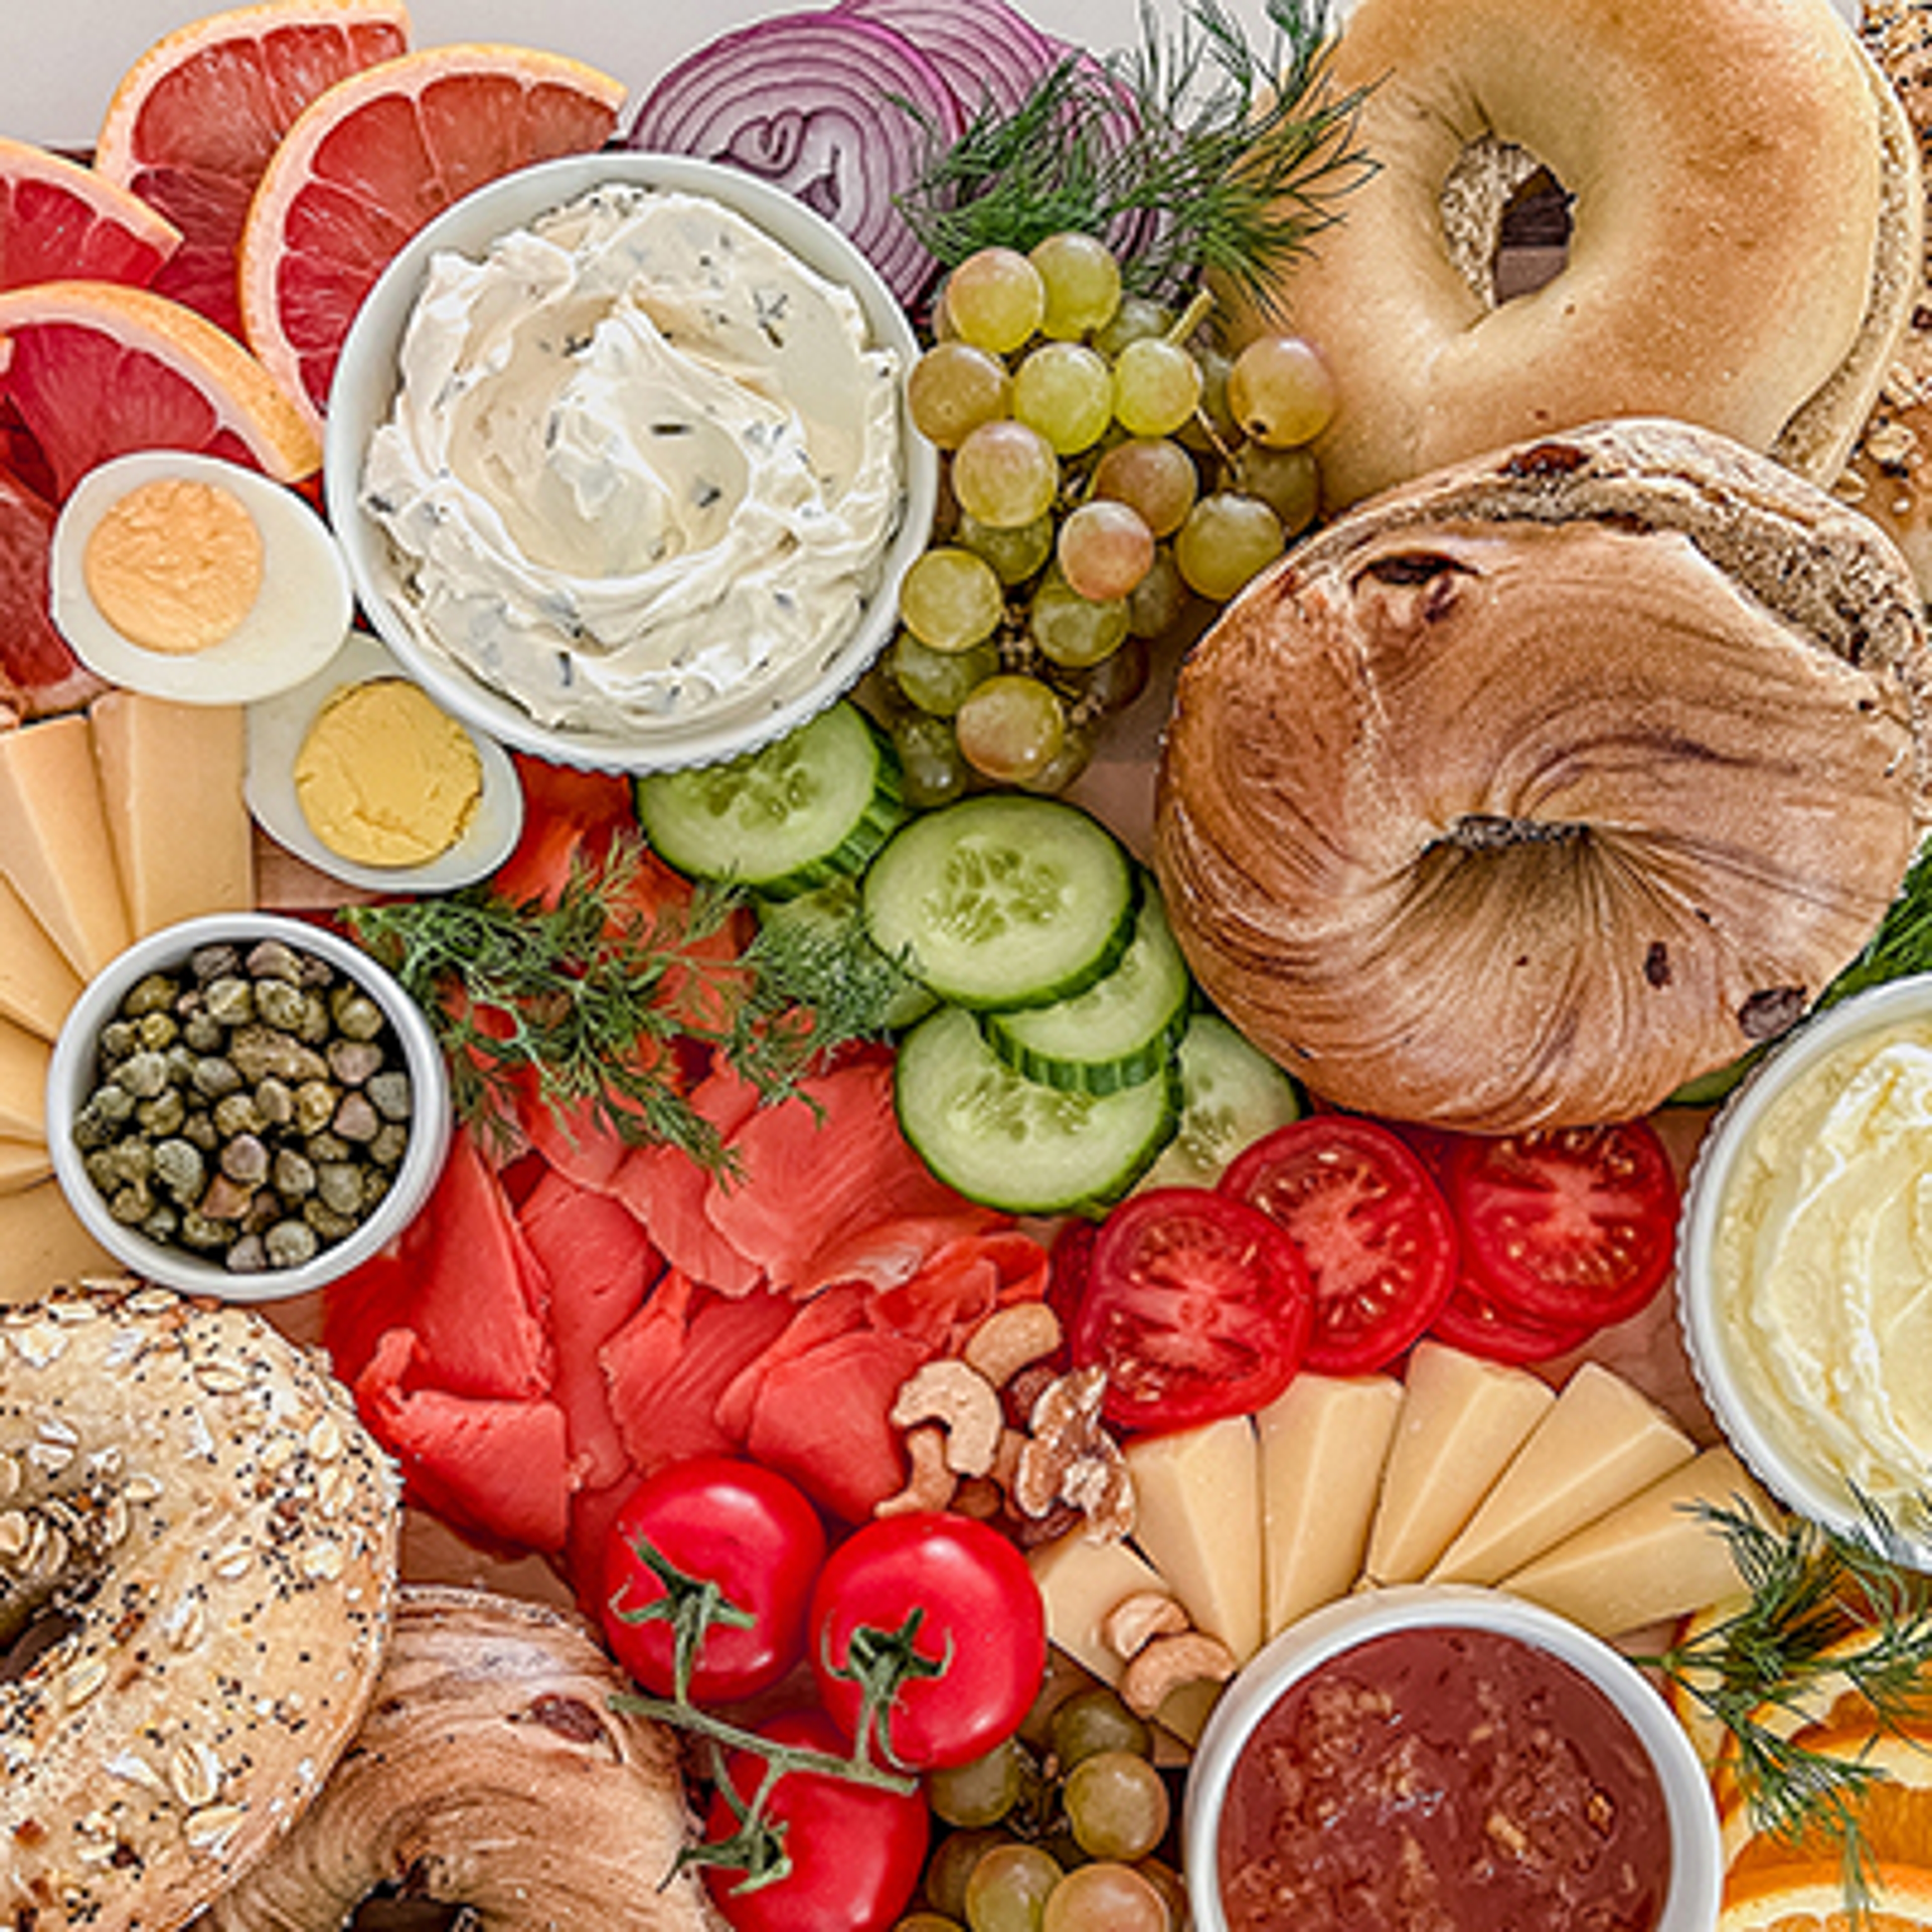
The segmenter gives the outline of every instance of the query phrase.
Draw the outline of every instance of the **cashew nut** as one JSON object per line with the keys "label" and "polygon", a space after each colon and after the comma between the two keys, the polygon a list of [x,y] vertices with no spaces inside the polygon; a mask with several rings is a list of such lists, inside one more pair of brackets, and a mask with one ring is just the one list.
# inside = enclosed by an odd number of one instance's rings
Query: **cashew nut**
{"label": "cashew nut", "polygon": [[902,1386],[889,1418],[895,1426],[910,1430],[926,1423],[937,1424],[944,1431],[945,1466],[958,1476],[982,1476],[992,1468],[1005,1424],[997,1393],[984,1377],[961,1360],[947,1358],[927,1363]]}
{"label": "cashew nut", "polygon": [[1102,1622],[1101,1635],[1107,1646],[1124,1662],[1130,1660],[1156,1638],[1180,1634],[1192,1628],[1187,1612],[1176,1599],[1161,1592],[1143,1591],[1130,1595],[1110,1609]]}
{"label": "cashew nut", "polygon": [[962,1349],[962,1358],[997,1390],[1004,1388],[1021,1369],[1051,1355],[1060,1345],[1064,1330],[1057,1313],[1043,1301],[1019,1303],[995,1311],[979,1323]]}
{"label": "cashew nut", "polygon": [[1172,1693],[1184,1685],[1201,1681],[1224,1682],[1233,1676],[1238,1666],[1232,1652],[1220,1641],[1195,1630],[1157,1637],[1146,1645],[1126,1666],[1117,1689],[1122,1700],[1137,1715],[1151,1718]]}
{"label": "cashew nut", "polygon": [[910,1429],[904,1436],[903,1445],[911,1469],[908,1480],[902,1491],[880,1502],[874,1508],[875,1516],[946,1508],[953,1498],[957,1480],[946,1464],[946,1432],[937,1426],[928,1424]]}

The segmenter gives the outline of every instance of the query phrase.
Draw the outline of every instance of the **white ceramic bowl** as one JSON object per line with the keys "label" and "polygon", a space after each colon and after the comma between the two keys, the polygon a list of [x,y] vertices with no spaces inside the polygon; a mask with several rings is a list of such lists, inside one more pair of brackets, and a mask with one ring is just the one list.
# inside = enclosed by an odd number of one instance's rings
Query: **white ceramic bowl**
{"label": "white ceramic bowl", "polygon": [[[440,1174],[453,1126],[447,1070],[425,1017],[391,975],[350,941],[305,921],[263,914],[217,914],[179,922],[136,942],[89,982],[64,1022],[49,1065],[46,1108],[50,1151],[57,1178],[71,1208],[95,1239],[131,1272],[181,1291],[252,1304],[291,1298],[321,1287],[373,1256],[416,1216]],[[367,992],[380,1006],[401,1048],[412,1087],[410,1139],[391,1190],[354,1232],[298,1268],[240,1274],[183,1249],[162,1244],[116,1220],[86,1172],[69,1130],[94,1083],[98,1037],[128,992],[149,973],[181,966],[202,946],[233,943],[244,948],[269,939],[326,960]]]}
{"label": "white ceramic bowl", "polygon": [[[1678,1315],[1690,1360],[1707,1403],[1732,1448],[1760,1480],[1791,1508],[1835,1528],[1852,1531],[1868,1526],[1844,1481],[1833,1470],[1803,1457],[1777,1431],[1774,1408],[1744,1370],[1737,1340],[1719,1305],[1715,1254],[1740,1168],[1768,1111],[1798,1082],[1848,1046],[1875,1033],[1911,1020],[1932,1025],[1932,974],[1892,980],[1860,993],[1801,1024],[1756,1065],[1708,1127],[1686,1184],[1678,1240]],[[1932,1569],[1932,1536],[1921,1532],[1902,1538],[1898,1555],[1921,1568]]]}
{"label": "white ceramic bowl", "polygon": [[325,478],[328,512],[364,616],[407,668],[453,715],[509,745],[568,766],[638,772],[715,763],[752,751],[808,721],[856,683],[893,635],[899,578],[926,547],[938,500],[938,452],[914,431],[900,401],[904,505],[877,591],[854,631],[768,688],[688,718],[616,733],[565,730],[543,725],[514,700],[420,645],[398,608],[406,592],[389,538],[358,502],[365,452],[393,404],[399,347],[432,255],[452,250],[478,256],[493,240],[605,183],[615,182],[706,196],[739,212],[830,280],[852,288],[876,345],[894,350],[908,371],[920,350],[910,322],[874,271],[839,231],[797,200],[746,173],[712,163],[653,154],[609,152],[567,158],[525,168],[476,190],[419,230],[392,260],[356,314],[334,377],[326,425]]}
{"label": "white ceramic bowl", "polygon": [[1562,1617],[1496,1591],[1446,1585],[1399,1586],[1346,1598],[1310,1614],[1276,1637],[1246,1665],[1220,1700],[1201,1739],[1188,1778],[1184,1812],[1184,1865],[1196,1932],[1227,1932],[1219,1890],[1218,1844],[1226,1798],[1237,1761],[1253,1730],[1291,1687],[1319,1666],[1371,1639],[1418,1628],[1477,1628],[1534,1644],[1570,1666],[1604,1693],[1628,1722],[1648,1754],[1661,1785],[1671,1834],[1672,1870],[1657,1932],[1711,1932],[1719,1913],[1724,1861],[1718,1819],[1710,1784],[1688,1736],[1658,1691],[1620,1653]]}

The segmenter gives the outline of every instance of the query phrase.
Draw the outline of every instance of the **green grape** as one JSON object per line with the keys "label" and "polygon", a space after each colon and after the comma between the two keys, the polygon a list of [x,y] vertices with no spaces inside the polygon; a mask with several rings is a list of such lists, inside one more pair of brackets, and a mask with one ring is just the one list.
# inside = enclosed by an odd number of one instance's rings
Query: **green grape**
{"label": "green grape", "polygon": [[1150,653],[1145,640],[1132,635],[1117,650],[1092,668],[1060,674],[1054,679],[1056,687],[1070,693],[1085,716],[1102,718],[1114,716],[1130,707],[1145,690],[1150,671]]}
{"label": "green grape", "polygon": [[1084,598],[1100,604],[1126,598],[1144,578],[1152,563],[1155,549],[1154,536],[1136,511],[1125,502],[1099,498],[1079,506],[1061,524],[1056,542],[1056,561],[1068,585]]}
{"label": "green grape", "polygon": [[1180,440],[1190,448],[1204,452],[1214,452],[1238,440],[1241,434],[1227,404],[1227,384],[1232,359],[1218,350],[1207,346],[1195,352],[1202,373],[1202,390],[1197,415],[1179,431]]}
{"label": "green grape", "polygon": [[961,652],[934,652],[908,631],[900,632],[887,654],[885,667],[899,693],[920,711],[941,718],[950,718],[973,689],[998,670],[1000,657],[998,645],[990,639]]}
{"label": "green grape", "polygon": [[1228,408],[1243,433],[1256,442],[1277,448],[1304,444],[1319,434],[1333,417],[1336,399],[1333,378],[1313,346],[1301,338],[1266,334],[1255,339],[1241,350],[1228,374],[1227,388]]}
{"label": "green grape", "polygon": [[1095,333],[1092,346],[1110,359],[1115,359],[1130,342],[1164,334],[1174,320],[1172,310],[1150,298],[1130,292],[1123,295],[1111,320]]}
{"label": "green grape", "polygon": [[1153,1735],[1150,1725],[1129,1709],[1114,1690],[1102,1684],[1076,1692],[1056,1707],[1049,1724],[1048,1743],[1052,1752],[1064,1773],[1088,1756],[1100,1751],[1126,1751],[1144,1756],[1152,1753]]}
{"label": "green grape", "polygon": [[1122,300],[1120,264],[1111,250],[1098,238],[1076,232],[1064,232],[1046,238],[1028,254],[1046,287],[1046,304],[1040,332],[1053,339],[1072,340],[1106,327]]}
{"label": "green grape", "polygon": [[1248,442],[1238,452],[1234,464],[1234,484],[1243,494],[1259,498],[1273,509],[1288,536],[1299,535],[1314,520],[1319,502],[1319,472],[1315,456],[1307,448],[1276,448],[1258,442]]}
{"label": "green grape", "polygon": [[988,247],[966,258],[953,269],[946,284],[945,304],[952,322],[963,340],[998,355],[1006,355],[1021,347],[1040,326],[1046,310],[1046,290],[1040,273],[1026,256],[1009,248]]}
{"label": "green grape", "polygon": [[1092,730],[1068,724],[1059,752],[1030,778],[1021,782],[1022,789],[1040,795],[1058,796],[1076,782],[1090,763],[1097,745]]}
{"label": "green grape", "polygon": [[964,792],[971,775],[959,748],[955,728],[948,719],[914,712],[894,721],[890,728],[892,741],[901,764],[901,785],[905,802],[916,809],[928,810],[949,802]]}
{"label": "green grape", "polygon": [[1137,1862],[1135,1868],[1160,1895],[1167,1909],[1170,1923],[1175,1932],[1184,1932],[1191,1917],[1185,1882],[1180,1872],[1162,1859],[1149,1857]]}
{"label": "green grape", "polygon": [[921,1887],[925,1903],[941,1916],[963,1922],[965,1918],[965,1891],[972,1871],[981,1858],[994,1848],[1016,1842],[1008,1834],[993,1828],[954,1830],[941,1838],[928,1857]]}
{"label": "green grape", "polygon": [[1171,1932],[1171,1916],[1166,1901],[1154,1886],[1130,1864],[1104,1862],[1082,1865],[1068,1873],[1049,1894],[1040,1922],[1041,1932]]}
{"label": "green grape", "polygon": [[954,454],[950,472],[952,489],[961,508],[981,524],[1008,530],[1030,524],[1048,512],[1059,487],[1059,464],[1051,446],[1038,431],[1022,422],[1001,420],[982,424],[968,434]]}
{"label": "green grape", "polygon": [[1168,536],[1180,528],[1198,495],[1198,476],[1193,460],[1179,443],[1165,438],[1137,438],[1109,448],[1096,464],[1091,481],[1094,496],[1122,502],[1133,508],[1156,538]]}
{"label": "green grape", "polygon": [[965,1886],[965,1916],[972,1932],[1038,1932],[1048,1897],[1061,1879],[1061,1868],[1049,1854],[1036,1846],[1017,1843],[998,1846],[985,1853],[974,1865]]}
{"label": "green grape", "polygon": [[1166,1781],[1147,1757],[1126,1750],[1102,1750],[1083,1757],[1065,1776],[1061,1796],[1076,1840],[1092,1858],[1135,1860],[1153,1852],[1165,1835],[1170,1819],[1171,1802]]}
{"label": "green grape", "polygon": [[1188,590],[1174,558],[1171,546],[1158,546],[1148,571],[1128,599],[1130,635],[1139,640],[1163,637],[1178,622],[1187,602]]}
{"label": "green grape", "polygon": [[1282,526],[1274,511],[1259,499],[1231,492],[1219,492],[1204,497],[1197,504],[1174,541],[1174,558],[1181,575],[1190,589],[1219,603],[1228,601],[1260,570],[1280,554],[1286,544]]}
{"label": "green grape", "polygon": [[988,526],[962,512],[953,533],[955,542],[986,559],[1004,586],[1011,587],[1034,575],[1045,565],[1052,552],[1055,531],[1052,515],[1045,514],[1030,522],[1009,529]]}
{"label": "green grape", "polygon": [[964,342],[942,340],[920,357],[908,376],[906,392],[908,409],[916,429],[940,448],[954,449],[973,428],[1007,414],[1011,386],[1006,366],[997,358]]}
{"label": "green grape", "polygon": [[955,1826],[982,1827],[998,1823],[1019,1802],[1024,1792],[1027,1768],[1025,1750],[1015,1738],[1009,1738],[994,1750],[963,1765],[932,1771],[926,1778],[926,1797],[932,1810],[943,1822]]}
{"label": "green grape", "polygon": [[1098,663],[1118,649],[1127,635],[1128,611],[1124,599],[1099,603],[1082,596],[1058,574],[1049,573],[1036,589],[1028,612],[1028,632],[1042,653],[1055,665],[1080,669]]}
{"label": "green grape", "polygon": [[1039,431],[1060,456],[1072,455],[1094,445],[1107,429],[1113,413],[1113,382],[1106,361],[1095,351],[1074,341],[1046,341],[1030,351],[1018,364],[1012,382],[1012,415]]}
{"label": "green grape", "polygon": [[927,550],[909,566],[900,583],[899,615],[905,626],[922,643],[939,651],[962,651],[992,635],[1004,613],[1004,592],[996,574],[986,560],[962,548],[947,545]]}
{"label": "green grape", "polygon": [[1186,350],[1162,338],[1154,336],[1128,344],[1114,364],[1114,414],[1123,427],[1135,436],[1160,437],[1171,435],[1190,418],[1202,395],[1203,379],[1201,368]]}
{"label": "green grape", "polygon": [[1066,733],[1065,710],[1058,695],[1040,680],[1018,674],[1003,674],[987,680],[967,698],[953,721],[959,752],[973,769],[998,784],[1021,784],[1036,777],[1060,753]]}

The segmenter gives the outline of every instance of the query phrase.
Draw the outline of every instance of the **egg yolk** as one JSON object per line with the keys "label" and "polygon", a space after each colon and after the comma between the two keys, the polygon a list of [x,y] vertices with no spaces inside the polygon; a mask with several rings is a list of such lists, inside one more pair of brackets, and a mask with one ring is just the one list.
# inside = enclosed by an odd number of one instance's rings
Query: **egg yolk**
{"label": "egg yolk", "polygon": [[297,754],[292,775],[298,802],[316,838],[345,860],[374,866],[403,866],[428,862],[448,850],[461,838],[482,796],[481,761],[466,733],[410,680],[388,676],[350,686],[334,694],[320,710]]}
{"label": "egg yolk", "polygon": [[239,498],[226,489],[200,480],[167,477],[141,484],[110,504],[86,539],[82,563],[87,590],[103,617],[132,644],[170,656],[197,654],[218,644],[235,632],[254,604],[262,581],[263,543],[255,520]]}

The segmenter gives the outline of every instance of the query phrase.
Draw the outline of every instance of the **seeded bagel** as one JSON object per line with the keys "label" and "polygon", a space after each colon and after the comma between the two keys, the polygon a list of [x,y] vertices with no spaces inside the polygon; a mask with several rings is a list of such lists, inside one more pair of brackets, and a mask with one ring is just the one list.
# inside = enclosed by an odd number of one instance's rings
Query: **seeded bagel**
{"label": "seeded bagel", "polygon": [[15,1658],[0,1688],[0,1924],[21,1932],[154,1932],[185,1922],[258,1858],[311,1800],[367,1708],[389,1628],[396,1565],[400,1491],[392,1468],[326,1371],[254,1312],[124,1282],[56,1289],[41,1300],[0,1307],[0,1648]]}

